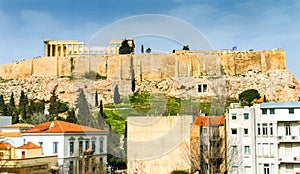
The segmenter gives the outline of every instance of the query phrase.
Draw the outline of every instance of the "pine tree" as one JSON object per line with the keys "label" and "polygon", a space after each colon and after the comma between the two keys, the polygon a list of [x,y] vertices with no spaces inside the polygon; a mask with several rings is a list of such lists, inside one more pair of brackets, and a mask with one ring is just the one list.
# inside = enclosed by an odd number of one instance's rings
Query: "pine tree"
{"label": "pine tree", "polygon": [[8,116],[7,115],[7,107],[4,100],[4,96],[2,95],[0,95],[0,115]]}
{"label": "pine tree", "polygon": [[66,119],[67,122],[73,123],[77,124],[78,122],[77,118],[76,117],[74,108],[72,108],[68,110],[67,115],[68,115]]}
{"label": "pine tree", "polygon": [[10,99],[10,106],[11,108],[15,108],[17,106],[15,104],[14,93],[12,93]]}
{"label": "pine tree", "polygon": [[95,121],[90,111],[89,105],[87,101],[86,97],[83,90],[81,89],[80,88],[80,92],[78,97],[76,101],[75,100],[75,105],[76,109],[78,109],[77,117],[79,124],[92,127],[95,127]]}
{"label": "pine tree", "polygon": [[95,107],[98,107],[99,106],[98,99],[98,94],[96,90],[95,97]]}
{"label": "pine tree", "polygon": [[116,85],[114,89],[114,103],[116,104],[120,104],[121,102],[120,95],[118,87],[118,85]]}

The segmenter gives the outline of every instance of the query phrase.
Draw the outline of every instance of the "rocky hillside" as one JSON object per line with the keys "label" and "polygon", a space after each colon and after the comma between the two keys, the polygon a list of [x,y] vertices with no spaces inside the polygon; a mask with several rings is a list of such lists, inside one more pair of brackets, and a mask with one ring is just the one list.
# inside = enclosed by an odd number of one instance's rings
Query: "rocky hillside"
{"label": "rocky hillside", "polygon": [[[137,81],[136,86],[136,90],[145,90],[153,92],[162,92],[168,95],[171,95],[179,97],[189,97],[189,96],[201,98],[218,96],[226,99],[229,98],[237,98],[238,94],[247,89],[256,89],[263,95],[265,95],[268,101],[298,101],[300,95],[299,84],[292,74],[286,70],[273,70],[265,74],[251,71],[243,75],[228,76],[216,77],[212,76],[208,77],[207,76],[198,78],[191,77],[173,78],[168,78],[157,81],[150,81],[146,80],[142,81]],[[0,80],[0,94],[4,95],[7,102],[12,92],[15,94],[15,98],[17,101],[22,90],[27,94],[29,99],[50,101],[49,100],[53,92],[58,95],[59,99],[70,104],[72,106],[79,93],[79,89],[83,89],[90,105],[94,107],[95,99],[95,92],[97,91],[99,99],[103,100],[104,103],[112,103],[113,99],[115,86],[118,85],[119,92],[121,96],[127,96],[132,93],[131,90],[131,80],[90,80],[82,78],[78,79],[63,78],[59,78],[48,76],[32,76],[22,79]],[[202,83],[208,84],[208,93],[202,94],[198,93],[197,85]]]}

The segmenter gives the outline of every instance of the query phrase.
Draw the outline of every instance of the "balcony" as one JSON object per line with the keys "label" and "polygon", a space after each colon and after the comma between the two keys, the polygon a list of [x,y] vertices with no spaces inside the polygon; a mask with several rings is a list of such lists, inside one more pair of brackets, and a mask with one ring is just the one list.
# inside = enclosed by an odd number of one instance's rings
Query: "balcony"
{"label": "balcony", "polygon": [[295,163],[300,164],[300,156],[279,156],[279,160],[278,158],[279,163]]}
{"label": "balcony", "polygon": [[298,136],[278,136],[277,139],[279,143],[289,142],[290,143],[295,142],[299,143],[300,141],[300,137]]}

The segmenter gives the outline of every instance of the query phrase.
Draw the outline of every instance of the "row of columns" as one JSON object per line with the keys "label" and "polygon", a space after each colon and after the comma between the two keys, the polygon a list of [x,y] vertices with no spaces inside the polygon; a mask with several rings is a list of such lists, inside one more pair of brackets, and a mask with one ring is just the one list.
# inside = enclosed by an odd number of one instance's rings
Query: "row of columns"
{"label": "row of columns", "polygon": [[46,57],[51,57],[64,56],[69,55],[80,54],[85,52],[85,45],[83,44],[47,44],[45,47],[45,53]]}

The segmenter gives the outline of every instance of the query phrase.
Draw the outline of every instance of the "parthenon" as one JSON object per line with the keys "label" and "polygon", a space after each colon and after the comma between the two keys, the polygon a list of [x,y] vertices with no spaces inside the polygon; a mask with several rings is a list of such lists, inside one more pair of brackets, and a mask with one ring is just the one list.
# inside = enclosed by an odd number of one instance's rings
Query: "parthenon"
{"label": "parthenon", "polygon": [[[97,54],[104,55],[114,55],[118,54],[119,47],[120,47],[123,40],[113,40],[109,43],[109,47],[108,48],[104,46],[104,47],[98,46],[100,47],[86,47],[85,43],[84,42],[80,42],[76,40],[50,40],[46,39],[44,40],[45,48],[45,57],[62,57],[70,55],[93,55]],[[128,40],[128,44],[134,48],[134,44],[133,39],[126,39]]]}

